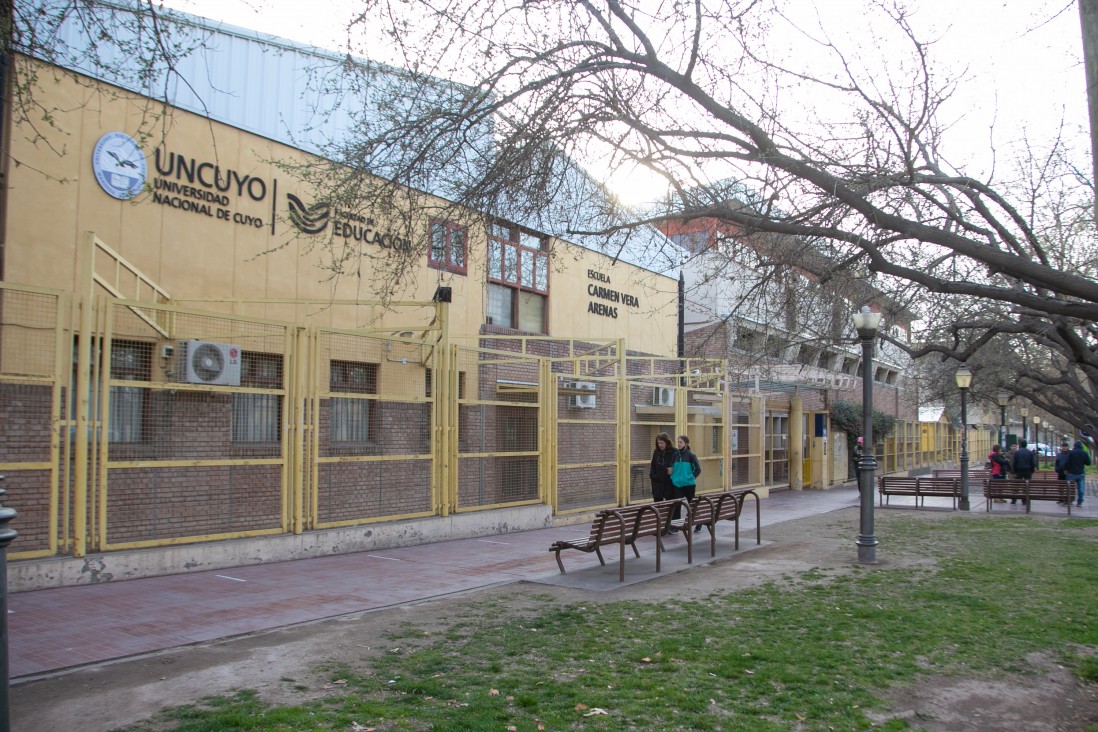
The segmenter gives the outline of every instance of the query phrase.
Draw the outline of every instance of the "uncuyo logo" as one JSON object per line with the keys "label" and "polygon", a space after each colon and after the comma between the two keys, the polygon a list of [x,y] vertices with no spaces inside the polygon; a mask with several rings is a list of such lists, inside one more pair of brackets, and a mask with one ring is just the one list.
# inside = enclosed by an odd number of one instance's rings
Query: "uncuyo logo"
{"label": "uncuyo logo", "polygon": [[289,218],[294,225],[302,232],[308,234],[318,234],[327,228],[331,212],[330,203],[317,203],[308,207],[296,196],[292,194],[287,194]]}
{"label": "uncuyo logo", "polygon": [[147,164],[143,151],[137,142],[126,133],[116,131],[107,133],[100,138],[93,151],[93,172],[102,189],[111,196],[120,200],[129,200],[141,192],[147,177]]}

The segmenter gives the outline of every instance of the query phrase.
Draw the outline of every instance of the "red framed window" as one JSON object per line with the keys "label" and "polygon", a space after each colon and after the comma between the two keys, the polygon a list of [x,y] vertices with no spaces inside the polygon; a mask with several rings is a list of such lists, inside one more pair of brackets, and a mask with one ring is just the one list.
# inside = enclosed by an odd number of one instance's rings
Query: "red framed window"
{"label": "red framed window", "polygon": [[432,220],[429,225],[429,235],[428,262],[429,266],[447,270],[462,274],[467,274],[467,229],[448,221]]}

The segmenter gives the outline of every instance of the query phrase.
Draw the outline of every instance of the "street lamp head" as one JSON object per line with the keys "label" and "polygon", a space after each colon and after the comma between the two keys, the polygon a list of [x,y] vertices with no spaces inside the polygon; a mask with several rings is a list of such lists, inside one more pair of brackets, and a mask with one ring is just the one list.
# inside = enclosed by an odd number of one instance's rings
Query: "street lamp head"
{"label": "street lamp head", "polygon": [[870,339],[874,337],[879,327],[882,315],[878,312],[873,312],[868,305],[862,307],[859,312],[854,314],[853,319],[855,327],[860,337],[864,339]]}
{"label": "street lamp head", "polygon": [[1032,418],[1034,424],[1036,425],[1040,425],[1042,421],[1041,417],[1035,414]]}
{"label": "street lamp head", "polygon": [[1028,408],[1024,407],[1023,407],[1019,409],[1019,413],[1021,417],[1023,420],[1028,417],[1029,413],[1029,412]]}
{"label": "street lamp head", "polygon": [[1003,407],[1007,406],[1010,395],[1007,391],[999,391],[996,395],[996,399],[999,406]]}
{"label": "street lamp head", "polygon": [[973,376],[971,370],[966,366],[962,365],[956,372],[955,376],[956,384],[959,389],[968,389],[971,385]]}

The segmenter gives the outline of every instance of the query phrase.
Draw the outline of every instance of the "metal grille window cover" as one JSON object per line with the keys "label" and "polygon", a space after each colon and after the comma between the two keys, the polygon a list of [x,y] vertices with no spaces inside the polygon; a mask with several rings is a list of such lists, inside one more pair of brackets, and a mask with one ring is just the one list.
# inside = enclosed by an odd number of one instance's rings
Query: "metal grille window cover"
{"label": "metal grille window cover", "polygon": [[[276,442],[281,439],[282,399],[279,394],[239,393],[233,395],[232,436],[233,442],[259,443]],[[283,357],[279,354],[254,353],[245,351],[241,358],[241,386],[258,388],[279,389],[283,388]]]}
{"label": "metal grille window cover", "polygon": [[[90,378],[97,374],[97,343],[110,343],[110,369],[104,380],[110,407],[101,414],[102,392],[91,384],[89,421],[103,420],[109,440],[109,465],[122,468],[135,461],[280,459],[282,455],[281,434],[283,394],[236,391],[233,385],[190,383],[186,372],[185,345],[195,343],[240,344],[241,387],[283,392],[287,325],[124,300],[108,301],[108,331],[94,337]],[[80,376],[74,370],[73,385]]]}
{"label": "metal grille window cover", "polygon": [[[334,397],[330,399],[330,438],[332,442],[357,443],[365,444],[378,441],[379,425],[378,411],[372,400]],[[330,371],[330,391],[366,394],[377,394],[378,365],[373,363],[360,363],[344,361],[332,361]]]}
{"label": "metal grille window cover", "polygon": [[[148,390],[139,387],[111,386],[111,392],[108,436],[111,442],[128,443],[138,443],[145,440],[147,431],[146,419],[148,415],[147,403],[149,396]],[[152,344],[128,341],[114,341],[111,346],[111,378],[117,380],[149,381],[151,377],[151,364]]]}

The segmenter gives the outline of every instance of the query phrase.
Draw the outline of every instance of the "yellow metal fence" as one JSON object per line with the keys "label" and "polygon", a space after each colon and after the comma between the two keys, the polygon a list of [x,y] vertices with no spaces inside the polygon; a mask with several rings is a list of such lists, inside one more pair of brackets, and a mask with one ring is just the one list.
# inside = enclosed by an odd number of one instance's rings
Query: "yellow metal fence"
{"label": "yellow metal fence", "polygon": [[[161,295],[144,301],[89,295],[74,305],[61,293],[0,283],[0,469],[9,474],[7,503],[18,512],[13,560],[307,531],[513,506],[546,505],[561,515],[651,499],[649,464],[656,433],[686,434],[702,465],[700,493],[777,482],[787,434],[757,395],[727,391],[724,361],[635,357],[618,338],[599,341],[483,334],[451,338],[446,303],[411,303],[408,308],[426,315],[395,332],[368,326],[352,330],[260,317],[244,307],[196,309],[163,302]],[[955,456],[958,442],[948,426],[934,426],[934,434],[904,424],[884,457],[888,470]]]}

